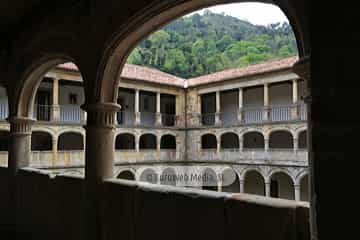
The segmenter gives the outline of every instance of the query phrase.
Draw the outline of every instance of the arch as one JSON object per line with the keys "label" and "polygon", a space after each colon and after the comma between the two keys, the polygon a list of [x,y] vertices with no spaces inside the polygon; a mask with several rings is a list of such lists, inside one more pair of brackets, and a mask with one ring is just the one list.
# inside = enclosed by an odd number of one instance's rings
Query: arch
{"label": "arch", "polygon": [[262,133],[255,131],[250,131],[252,132],[247,132],[244,134],[243,135],[243,148],[246,149],[264,149],[265,147],[265,141],[264,136]]}
{"label": "arch", "polygon": [[222,173],[222,192],[239,193],[240,191],[240,182],[239,178],[237,174],[234,169],[226,168]]}
{"label": "arch", "polygon": [[221,149],[239,149],[239,139],[238,135],[232,132],[228,132],[221,135]]}
{"label": "arch", "polygon": [[133,134],[127,133],[121,133],[116,136],[115,145],[115,149],[118,150],[135,150],[135,137]]}
{"label": "arch", "polygon": [[31,135],[31,150],[34,151],[51,151],[52,149],[52,137],[48,132],[42,131],[33,131]]}
{"label": "arch", "polygon": [[160,148],[163,149],[176,149],[176,137],[174,135],[166,134],[161,137],[160,144]]}
{"label": "arch", "polygon": [[309,175],[307,174],[303,176],[300,180],[300,200],[303,201],[308,201],[310,200],[309,195]]}
{"label": "arch", "polygon": [[9,143],[9,131],[0,130],[0,152],[3,151],[8,151]]}
{"label": "arch", "polygon": [[244,192],[247,193],[265,196],[265,180],[261,173],[260,173],[256,170],[251,169],[251,170],[246,171],[244,175]]}
{"label": "arch", "polygon": [[140,175],[139,180],[143,182],[149,182],[147,183],[157,184],[158,180],[158,175],[155,171],[155,170],[151,168],[148,168],[144,170]]}
{"label": "arch", "polygon": [[295,196],[294,183],[291,177],[287,174],[281,171],[280,171],[273,173],[270,177],[270,196],[276,198],[280,198],[294,200]]}
{"label": "arch", "polygon": [[135,176],[134,173],[129,170],[123,170],[125,171],[121,171],[118,175],[117,178],[120,179],[131,180],[135,180]]}
{"label": "arch", "polygon": [[217,147],[217,137],[213,134],[205,134],[201,136],[201,148],[204,149],[216,149]]}
{"label": "arch", "polygon": [[305,130],[303,131],[301,131],[298,136],[298,148],[301,149],[307,149],[307,131]]}
{"label": "arch", "polygon": [[139,144],[139,148],[142,149],[156,149],[157,147],[157,139],[156,135],[148,133],[140,136]]}
{"label": "arch", "polygon": [[169,167],[165,169],[164,169],[160,177],[160,181],[161,185],[167,185],[176,186],[176,173],[174,169]]}
{"label": "arch", "polygon": [[66,133],[62,133],[58,138],[58,142],[57,149],[61,151],[78,150],[84,150],[84,138],[82,134],[75,132],[64,132]]}
{"label": "arch", "polygon": [[215,171],[213,169],[209,168],[205,168],[202,172],[202,176],[201,174],[202,180],[202,189],[205,190],[218,191],[218,186],[217,175]]}
{"label": "arch", "polygon": [[278,130],[270,133],[269,138],[269,148],[282,149],[293,149],[294,145],[293,140],[293,136],[291,132],[283,130]]}
{"label": "arch", "polygon": [[[133,48],[143,39],[151,33],[158,29],[162,26],[177,18],[199,9],[216,5],[228,3],[238,3],[246,1],[236,0],[229,1],[223,0],[215,0],[211,1],[189,1],[191,2],[175,1],[166,3],[152,4],[143,9],[130,20],[124,24],[125,28],[119,28],[118,32],[114,33],[114,37],[110,39],[101,60],[97,76],[97,81],[99,85],[97,92],[103,102],[115,102],[117,97],[115,89],[117,88],[120,74],[128,56]],[[305,47],[304,40],[309,38],[303,30],[301,23],[305,28],[304,22],[296,14],[296,9],[291,6],[288,1],[276,1],[277,4],[287,17],[291,25],[296,36],[299,54],[301,56],[305,55],[305,49],[309,50],[309,46]],[[257,0],[260,4],[262,2],[268,3],[268,1]]]}

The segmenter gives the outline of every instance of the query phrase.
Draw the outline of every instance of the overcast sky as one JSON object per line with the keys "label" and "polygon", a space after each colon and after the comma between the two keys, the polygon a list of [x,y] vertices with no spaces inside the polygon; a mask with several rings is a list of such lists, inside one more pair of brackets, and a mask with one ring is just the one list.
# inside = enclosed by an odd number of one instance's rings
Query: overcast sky
{"label": "overcast sky", "polygon": [[[232,4],[221,5],[209,8],[206,8],[213,12],[220,13],[224,12],[225,14],[241,19],[246,20],[253,24],[262,25],[267,25],[271,23],[282,22],[288,22],[287,18],[281,10],[277,6],[269,4],[255,3],[238,3]],[[205,9],[196,12],[202,14]]]}

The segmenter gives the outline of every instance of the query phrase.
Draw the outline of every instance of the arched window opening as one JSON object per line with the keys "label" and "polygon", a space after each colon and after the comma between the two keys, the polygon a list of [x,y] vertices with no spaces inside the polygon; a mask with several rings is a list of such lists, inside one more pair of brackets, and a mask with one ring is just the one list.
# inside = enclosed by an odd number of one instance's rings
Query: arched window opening
{"label": "arched window opening", "polygon": [[160,146],[161,149],[176,149],[176,140],[175,136],[171,135],[167,134],[169,135],[165,135],[161,137],[161,141]]}
{"label": "arched window opening", "polygon": [[303,176],[300,182],[300,200],[303,201],[309,201],[309,176],[308,174],[304,176]]}
{"label": "arched window opening", "polygon": [[116,138],[115,145],[115,149],[118,150],[134,150],[135,148],[135,136],[131,134],[127,133],[121,133],[123,134],[118,134]]}
{"label": "arched window opening", "polygon": [[9,132],[7,131],[0,131],[0,151],[8,151],[9,139]]}
{"label": "arched window opening", "polygon": [[145,169],[142,173],[140,177],[140,181],[145,182],[151,183],[153,184],[157,184],[158,180],[158,174],[152,169]]}
{"label": "arched window opening", "polygon": [[52,137],[49,133],[45,132],[37,131],[33,131],[31,137],[31,150],[34,151],[48,151],[52,150]]}
{"label": "arched window opening", "polygon": [[239,138],[237,134],[233,133],[226,133],[221,136],[221,149],[239,149]]}
{"label": "arched window opening", "polygon": [[263,149],[265,148],[265,144],[264,137],[261,133],[257,132],[249,132],[243,135],[243,148],[246,149]]}
{"label": "arched window opening", "polygon": [[[80,107],[85,101],[85,97],[81,74],[76,65],[70,62],[65,63],[54,66],[51,70],[47,72],[41,81],[35,95],[34,100],[33,117],[39,121],[48,121],[66,123],[75,123],[79,124],[85,122],[85,112]],[[56,76],[61,75],[61,79],[53,76],[56,71]]]}
{"label": "arched window opening", "polygon": [[140,137],[139,148],[142,150],[152,149],[156,149],[157,147],[157,139],[156,135],[150,134],[145,134]]}
{"label": "arched window opening", "polygon": [[269,148],[276,149],[293,149],[293,137],[291,133],[287,131],[275,131],[270,134],[269,141]]}
{"label": "arched window opening", "polygon": [[131,180],[135,180],[135,176],[134,175],[131,171],[127,170],[123,171],[116,177],[119,179]]}
{"label": "arched window opening", "polygon": [[222,172],[222,192],[239,193],[240,191],[240,183],[239,178],[235,171],[231,169],[227,169]]}
{"label": "arched window opening", "polygon": [[270,196],[276,198],[281,198],[285,199],[294,200],[295,198],[295,194],[294,185],[292,180],[290,176],[284,173],[280,172],[276,173],[271,176],[270,189]]}
{"label": "arched window opening", "polygon": [[211,134],[206,134],[201,137],[201,148],[204,149],[216,149],[217,147],[217,139],[215,135]]}
{"label": "arched window opening", "polygon": [[218,191],[218,185],[217,176],[214,170],[210,169],[211,168],[206,168],[202,173],[202,189],[205,190]]}
{"label": "arched window opening", "polygon": [[260,195],[265,196],[265,181],[263,177],[259,172],[255,171],[250,171],[245,174],[244,183],[244,192],[246,193]]}
{"label": "arched window opening", "polygon": [[171,168],[166,168],[162,173],[160,177],[160,181],[161,185],[165,185],[176,186],[176,172]]}
{"label": "arched window opening", "polygon": [[62,151],[79,150],[84,150],[84,139],[82,135],[80,133],[68,132],[69,133],[64,133],[59,136],[58,143],[58,150]]}
{"label": "arched window opening", "polygon": [[299,134],[298,143],[299,149],[307,149],[307,131],[303,131]]}

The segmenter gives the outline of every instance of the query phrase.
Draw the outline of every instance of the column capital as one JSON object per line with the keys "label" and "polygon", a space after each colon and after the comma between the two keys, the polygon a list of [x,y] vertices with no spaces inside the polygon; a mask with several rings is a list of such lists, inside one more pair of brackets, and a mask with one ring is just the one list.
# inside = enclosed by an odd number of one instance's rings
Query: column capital
{"label": "column capital", "polygon": [[31,134],[31,128],[33,124],[36,120],[32,118],[22,117],[11,117],[6,120],[10,123],[10,131],[13,135],[15,133],[22,134]]}
{"label": "column capital", "polygon": [[98,102],[100,103],[96,103],[87,105],[83,105],[81,108],[87,112],[87,126],[96,126],[109,127],[113,127],[115,124],[115,113],[119,111],[120,110],[120,106],[118,104],[114,103],[104,103]]}
{"label": "column capital", "polygon": [[292,68],[295,73],[305,80],[310,80],[310,56],[308,55],[301,58],[294,64]]}

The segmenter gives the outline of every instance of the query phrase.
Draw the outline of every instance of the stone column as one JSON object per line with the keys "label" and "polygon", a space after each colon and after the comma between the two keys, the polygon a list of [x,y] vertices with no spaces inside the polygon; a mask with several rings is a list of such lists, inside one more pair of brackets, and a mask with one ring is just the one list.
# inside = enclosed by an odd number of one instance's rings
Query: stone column
{"label": "stone column", "polygon": [[298,138],[294,138],[293,141],[294,146],[293,147],[294,152],[297,152],[299,147],[298,146]]}
{"label": "stone column", "polygon": [[201,95],[198,95],[197,98],[197,104],[198,102],[197,106],[198,112],[197,119],[198,123],[197,121],[198,126],[201,126],[202,124],[202,111],[201,104],[202,106],[201,101]]}
{"label": "stone column", "polygon": [[269,139],[264,139],[264,146],[265,144],[264,148],[265,152],[268,152],[269,150]]}
{"label": "stone column", "polygon": [[139,143],[140,139],[139,135],[136,135],[135,138],[135,148],[136,152],[139,152],[140,150]]}
{"label": "stone column", "polygon": [[31,158],[31,131],[32,125],[35,120],[28,118],[24,118],[12,117],[7,120],[10,124],[9,144],[8,155],[8,164],[9,172],[11,176],[16,177],[18,169],[29,166]]}
{"label": "stone column", "polygon": [[298,120],[299,118],[299,114],[298,97],[298,80],[296,79],[295,78],[292,82],[292,90],[293,88],[292,95],[292,107],[291,116],[293,120]]}
{"label": "stone column", "polygon": [[161,148],[161,136],[157,136],[156,148],[157,152],[157,156],[158,160],[160,160]]}
{"label": "stone column", "polygon": [[244,193],[245,192],[244,189],[244,180],[239,180],[240,189],[240,193]]}
{"label": "stone column", "polygon": [[266,197],[270,197],[271,195],[271,181],[269,180],[270,181],[266,181],[265,184],[265,195]]}
{"label": "stone column", "polygon": [[53,157],[52,166],[55,166],[57,161],[57,156],[58,148],[57,150],[58,146],[57,147],[58,143],[58,139],[57,138],[53,138],[52,141],[52,147]]}
{"label": "stone column", "polygon": [[217,147],[216,151],[217,159],[220,160],[220,159],[221,155],[220,157],[221,151],[221,140],[220,136],[217,136]]}
{"label": "stone column", "polygon": [[215,120],[215,125],[221,125],[221,110],[220,95],[220,91],[217,91],[216,94],[216,105]]}
{"label": "stone column", "polygon": [[136,89],[135,92],[135,125],[139,125],[141,122],[140,104],[140,93],[139,89]]}
{"label": "stone column", "polygon": [[51,120],[54,121],[59,121],[60,119],[60,114],[59,97],[59,79],[54,78],[53,81],[52,98],[53,102],[52,100]]}
{"label": "stone column", "polygon": [[269,121],[270,119],[270,115],[269,98],[269,85],[270,84],[266,83],[264,85],[264,103],[263,120],[265,121]]}
{"label": "stone column", "polygon": [[294,185],[295,195],[295,199],[296,201],[300,201],[301,192],[300,191],[300,185]]}
{"label": "stone column", "polygon": [[83,208],[84,212],[84,219],[85,227],[84,231],[85,235],[85,239],[93,240],[102,239],[101,205],[102,193],[101,195],[102,183],[104,179],[113,177],[114,153],[115,118],[115,113],[120,109],[119,105],[112,103],[94,103],[96,104],[87,105],[82,108],[88,112],[88,119],[85,127],[86,133],[85,166],[84,199],[85,199]]}
{"label": "stone column", "polygon": [[161,96],[160,92],[157,92],[156,95],[156,120],[155,122],[156,126],[160,126],[162,125],[161,108]]}
{"label": "stone column", "polygon": [[243,151],[243,138],[239,136],[239,150],[241,154]]}
{"label": "stone column", "polygon": [[243,122],[243,111],[242,113],[243,105],[243,88],[239,88],[239,94],[238,99],[239,97],[238,108],[238,122],[241,123]]}

